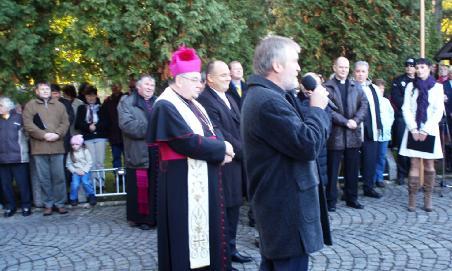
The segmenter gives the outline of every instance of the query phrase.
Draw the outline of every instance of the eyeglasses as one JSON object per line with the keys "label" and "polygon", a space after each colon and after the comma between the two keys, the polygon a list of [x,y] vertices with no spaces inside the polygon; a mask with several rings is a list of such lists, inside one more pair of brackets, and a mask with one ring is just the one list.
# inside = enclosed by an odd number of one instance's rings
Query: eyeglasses
{"label": "eyeglasses", "polygon": [[180,77],[184,78],[191,81],[195,83],[203,83],[203,80],[201,78],[197,78],[191,77],[180,75]]}

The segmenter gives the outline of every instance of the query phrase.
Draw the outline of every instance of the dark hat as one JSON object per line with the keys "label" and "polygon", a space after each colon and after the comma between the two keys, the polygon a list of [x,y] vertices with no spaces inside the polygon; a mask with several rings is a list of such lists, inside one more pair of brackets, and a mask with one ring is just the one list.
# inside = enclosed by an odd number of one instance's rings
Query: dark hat
{"label": "dark hat", "polygon": [[406,58],[405,65],[406,66],[410,66],[408,65],[413,66],[416,64],[416,63],[414,58],[408,58],[407,60]]}
{"label": "dark hat", "polygon": [[416,65],[421,64],[425,64],[429,66],[433,65],[432,64],[427,58],[418,58],[420,59],[416,59]]}

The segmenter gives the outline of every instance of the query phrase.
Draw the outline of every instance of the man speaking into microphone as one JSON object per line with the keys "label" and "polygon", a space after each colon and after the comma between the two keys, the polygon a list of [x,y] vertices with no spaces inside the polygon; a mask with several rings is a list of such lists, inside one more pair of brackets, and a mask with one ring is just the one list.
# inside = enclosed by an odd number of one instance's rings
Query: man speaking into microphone
{"label": "man speaking into microphone", "polygon": [[261,41],[255,50],[253,63],[254,73],[248,80],[249,87],[247,95],[242,106],[241,130],[244,143],[244,156],[249,185],[248,192],[255,216],[256,226],[260,237],[261,271],[280,270],[297,271],[308,270],[308,255],[321,249],[325,243],[330,244],[324,237],[326,229],[322,227],[318,186],[319,182],[316,159],[326,140],[329,130],[329,116],[324,110],[328,103],[326,89],[316,88],[309,99],[310,109],[301,116],[291,91],[298,86],[297,76],[300,70],[298,59],[300,49],[299,45],[289,38],[277,36],[270,36]]}

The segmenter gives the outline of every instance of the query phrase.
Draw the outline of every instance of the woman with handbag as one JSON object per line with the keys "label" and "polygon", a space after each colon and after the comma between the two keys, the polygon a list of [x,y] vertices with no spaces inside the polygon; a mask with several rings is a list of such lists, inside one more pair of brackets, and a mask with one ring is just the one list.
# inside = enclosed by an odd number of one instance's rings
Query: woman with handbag
{"label": "woman with handbag", "polygon": [[428,212],[432,212],[432,193],[435,182],[435,175],[434,160],[443,158],[439,129],[439,123],[442,117],[444,109],[444,97],[442,85],[436,82],[433,76],[430,75],[431,67],[430,61],[424,58],[416,59],[416,76],[415,80],[407,85],[404,96],[404,103],[402,107],[403,114],[406,125],[406,129],[403,137],[399,154],[411,158],[411,165],[408,180],[408,211],[413,212],[416,208],[416,194],[421,184],[420,179],[420,173],[421,163],[423,163],[424,169],[424,180],[423,184],[424,196],[424,210]]}

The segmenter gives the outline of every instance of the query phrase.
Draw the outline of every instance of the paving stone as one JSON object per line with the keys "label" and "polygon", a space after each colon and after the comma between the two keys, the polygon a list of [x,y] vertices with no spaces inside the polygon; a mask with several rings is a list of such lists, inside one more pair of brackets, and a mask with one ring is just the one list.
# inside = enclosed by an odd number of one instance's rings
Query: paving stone
{"label": "paving stone", "polygon": [[[406,212],[407,194],[406,187],[388,183],[387,188],[379,189],[385,196],[380,199],[372,199],[360,196],[360,201],[366,206],[364,210],[356,210],[345,206],[343,202],[338,203],[336,212],[330,214],[334,245],[312,254],[310,258],[310,270],[452,270],[451,256],[452,246],[452,220],[452,191],[443,190],[444,197],[439,197],[437,188],[433,197],[434,209],[433,213],[427,213],[420,209],[422,202],[422,194],[418,194],[418,207],[415,213]],[[157,270],[157,229],[146,231],[129,227],[125,218],[125,205],[89,208],[71,208],[69,214],[43,217],[40,209],[35,211],[30,217],[16,215],[10,218],[0,218],[0,270]],[[260,259],[259,251],[254,244],[257,233],[255,229],[248,226],[247,211],[249,207],[245,206],[241,210],[240,224],[238,230],[237,247],[242,253],[253,257],[253,262],[244,264],[233,264],[239,270],[258,270]]]}

